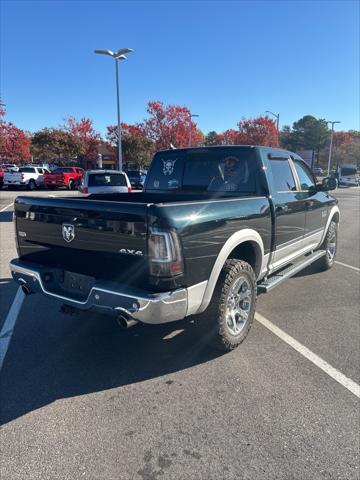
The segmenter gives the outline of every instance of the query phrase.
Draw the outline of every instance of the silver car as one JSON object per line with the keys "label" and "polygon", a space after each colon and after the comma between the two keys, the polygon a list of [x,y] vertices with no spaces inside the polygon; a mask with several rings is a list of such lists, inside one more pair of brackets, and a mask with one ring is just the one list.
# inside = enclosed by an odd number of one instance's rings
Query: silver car
{"label": "silver car", "polygon": [[85,172],[80,188],[80,192],[87,194],[96,194],[119,193],[126,193],[131,192],[131,185],[126,173],[115,170],[90,170]]}

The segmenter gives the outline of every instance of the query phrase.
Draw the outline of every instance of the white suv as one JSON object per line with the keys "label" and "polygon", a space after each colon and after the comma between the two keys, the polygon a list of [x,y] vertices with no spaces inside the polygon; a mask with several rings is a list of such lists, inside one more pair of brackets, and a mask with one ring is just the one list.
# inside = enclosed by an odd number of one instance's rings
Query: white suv
{"label": "white suv", "polygon": [[80,188],[81,193],[94,194],[119,193],[126,193],[131,192],[131,185],[127,175],[123,172],[115,170],[90,170],[85,172]]}

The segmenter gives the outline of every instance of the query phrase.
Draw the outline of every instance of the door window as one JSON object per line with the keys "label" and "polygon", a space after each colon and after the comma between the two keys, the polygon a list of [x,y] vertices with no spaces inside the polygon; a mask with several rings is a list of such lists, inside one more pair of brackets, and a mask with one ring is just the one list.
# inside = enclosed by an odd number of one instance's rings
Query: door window
{"label": "door window", "polygon": [[277,193],[281,192],[296,191],[296,186],[293,174],[291,168],[287,159],[270,159],[269,162],[271,170],[273,181],[274,188]]}
{"label": "door window", "polygon": [[311,188],[315,186],[315,183],[312,175],[309,170],[308,172],[307,166],[300,161],[294,159],[294,163],[295,167],[299,180],[300,186],[300,190],[304,191],[308,191]]}

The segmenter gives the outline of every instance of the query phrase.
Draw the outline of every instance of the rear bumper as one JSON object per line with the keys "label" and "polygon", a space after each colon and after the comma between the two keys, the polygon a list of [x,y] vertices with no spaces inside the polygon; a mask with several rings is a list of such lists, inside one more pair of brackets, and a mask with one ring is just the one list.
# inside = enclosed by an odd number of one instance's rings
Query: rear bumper
{"label": "rear bumper", "polygon": [[160,324],[182,319],[186,316],[188,303],[188,293],[186,288],[180,289],[169,292],[153,293],[131,288],[127,286],[104,281],[96,281],[86,298],[79,299],[53,290],[53,285],[47,286],[46,279],[55,270],[40,265],[24,262],[18,259],[10,261],[10,267],[13,278],[18,284],[27,288],[30,293],[40,293],[82,310],[96,309],[111,314],[124,314],[133,319],[150,324]]}

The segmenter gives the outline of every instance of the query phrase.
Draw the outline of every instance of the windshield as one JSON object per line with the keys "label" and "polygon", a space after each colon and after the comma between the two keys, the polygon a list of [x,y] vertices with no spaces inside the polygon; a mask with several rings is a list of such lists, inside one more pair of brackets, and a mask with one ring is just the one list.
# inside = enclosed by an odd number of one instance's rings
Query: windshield
{"label": "windshield", "polygon": [[108,186],[128,186],[124,175],[120,173],[101,173],[97,174],[89,174],[88,185],[89,187]]}
{"label": "windshield", "polygon": [[253,148],[231,148],[226,147],[222,148],[157,153],[148,176],[147,191],[157,191],[161,190],[172,191],[199,191],[245,194],[252,194],[256,192],[256,177],[254,173],[256,168],[256,156]]}
{"label": "windshield", "polygon": [[347,176],[356,175],[356,168],[352,167],[342,167],[341,170],[341,175],[343,176]]}

